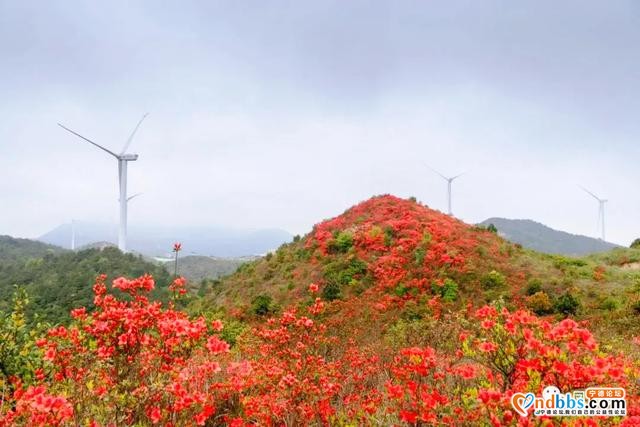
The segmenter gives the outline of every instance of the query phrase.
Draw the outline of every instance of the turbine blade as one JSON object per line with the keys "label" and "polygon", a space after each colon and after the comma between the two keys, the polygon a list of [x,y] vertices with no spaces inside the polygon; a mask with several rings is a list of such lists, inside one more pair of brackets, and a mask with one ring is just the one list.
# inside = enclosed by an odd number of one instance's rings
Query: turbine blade
{"label": "turbine blade", "polygon": [[148,113],[145,113],[139,121],[132,132],[125,144],[121,152],[121,154],[125,154],[125,153],[132,141],[138,129],[142,123],[148,115]]}
{"label": "turbine blade", "polygon": [[581,189],[596,199],[596,200],[601,201],[601,199],[593,193],[585,188],[581,186],[579,186]]}
{"label": "turbine blade", "polygon": [[425,164],[426,167],[437,174],[443,178],[443,179],[448,180],[448,178],[438,171],[433,168],[427,164]]}
{"label": "turbine blade", "polygon": [[464,172],[462,173],[457,175],[449,179],[452,181],[466,174],[466,172]]}
{"label": "turbine blade", "polygon": [[117,158],[118,158],[118,155],[106,148],[100,145],[81,135],[70,129],[59,123],[58,124],[59,126],[69,132],[86,141],[104,151]]}
{"label": "turbine blade", "polygon": [[143,193],[137,193],[127,198],[127,201],[129,201],[136,197],[141,195]]}

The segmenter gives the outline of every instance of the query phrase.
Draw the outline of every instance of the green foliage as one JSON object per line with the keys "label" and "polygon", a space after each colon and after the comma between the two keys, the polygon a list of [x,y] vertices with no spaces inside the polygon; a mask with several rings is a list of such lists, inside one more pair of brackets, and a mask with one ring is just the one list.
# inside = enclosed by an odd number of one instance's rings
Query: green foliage
{"label": "green foliage", "polygon": [[337,284],[339,287],[348,285],[355,279],[359,278],[367,273],[367,264],[363,261],[354,257],[349,259],[338,259],[327,264],[324,269],[324,274],[325,280],[329,283]]}
{"label": "green foliage", "polygon": [[492,223],[491,223],[487,226],[487,230],[492,233],[497,234],[498,230],[496,226]]}
{"label": "green foliage", "polygon": [[441,286],[436,284],[432,284],[432,290],[437,294],[441,296],[443,302],[451,302],[455,301],[458,297],[458,284],[454,280],[447,278]]}
{"label": "green foliage", "polygon": [[538,291],[532,295],[527,298],[527,306],[535,313],[539,315],[544,315],[549,314],[553,312],[553,305],[548,295],[543,291]]}
{"label": "green foliage", "polygon": [[18,256],[0,257],[0,310],[10,310],[11,295],[15,285],[23,288],[32,299],[26,311],[27,318],[32,319],[37,312],[41,320],[53,323],[66,323],[70,318],[70,310],[79,307],[93,308],[93,299],[92,286],[96,277],[105,273],[111,280],[120,276],[137,277],[147,273],[152,274],[156,282],[156,288],[151,297],[166,301],[168,296],[166,289],[171,279],[168,272],[161,266],[147,261],[140,256],[129,253],[125,255],[116,248],[108,247],[102,250],[92,249],[75,252],[70,251],[54,252],[46,251],[37,258]]}
{"label": "green foliage", "polygon": [[395,232],[391,226],[386,226],[384,229],[384,243],[386,246],[390,246],[393,244],[393,240],[395,236]]}
{"label": "green foliage", "polygon": [[640,249],[640,238],[637,238],[631,243],[630,248],[635,249]]}
{"label": "green foliage", "polygon": [[221,338],[232,346],[236,344],[238,338],[242,333],[248,329],[248,326],[244,323],[238,320],[231,318],[223,319],[224,327],[220,334]]}
{"label": "green foliage", "polygon": [[608,297],[603,300],[601,304],[601,308],[608,311],[614,311],[619,308],[620,304],[618,300],[613,297]]}
{"label": "green foliage", "polygon": [[557,299],[554,305],[555,310],[559,313],[566,315],[573,315],[577,314],[580,304],[577,298],[568,291]]}
{"label": "green foliage", "polygon": [[330,253],[344,253],[348,252],[353,245],[353,237],[351,233],[344,231],[340,231],[328,244],[328,249]]}
{"label": "green foliage", "polygon": [[526,290],[526,294],[530,296],[542,291],[542,281],[537,278],[533,278],[528,281],[528,282]]}
{"label": "green foliage", "polygon": [[506,285],[506,279],[504,275],[494,270],[492,270],[484,276],[481,280],[482,287],[486,289],[491,289],[500,288]]}
{"label": "green foliage", "polygon": [[324,287],[322,291],[322,297],[328,301],[332,301],[341,298],[341,287],[339,283],[335,282],[328,282]]}
{"label": "green foliage", "polygon": [[426,255],[426,249],[422,247],[418,247],[414,252],[414,261],[417,266],[422,266],[424,262],[424,259]]}
{"label": "green foliage", "polygon": [[14,293],[12,300],[12,311],[7,313],[0,312],[0,389],[4,388],[9,377],[16,376],[28,383],[34,380],[36,369],[42,368],[43,364],[40,350],[35,343],[38,338],[44,335],[48,325],[35,321],[31,327],[27,320],[26,309],[29,304],[29,299],[24,289],[17,288]]}
{"label": "green foliage", "polygon": [[553,255],[552,258],[554,262],[554,265],[556,268],[563,269],[567,267],[580,267],[588,265],[588,264],[585,260],[576,258],[572,258],[560,255]]}
{"label": "green foliage", "polygon": [[273,304],[273,300],[271,296],[263,294],[261,294],[253,298],[251,307],[254,314],[260,316],[264,316],[274,312],[275,308]]}

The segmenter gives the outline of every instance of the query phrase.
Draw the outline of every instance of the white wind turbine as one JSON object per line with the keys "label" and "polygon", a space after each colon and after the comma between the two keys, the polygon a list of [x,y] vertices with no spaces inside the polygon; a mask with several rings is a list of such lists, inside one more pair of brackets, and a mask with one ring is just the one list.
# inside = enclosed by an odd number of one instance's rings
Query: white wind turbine
{"label": "white wind turbine", "polygon": [[599,205],[598,214],[598,219],[597,226],[599,232],[600,230],[601,234],[600,240],[605,241],[605,204],[608,200],[600,198],[590,191],[580,185],[581,189],[593,197],[597,200]]}
{"label": "white wind turbine", "polygon": [[427,167],[431,170],[436,173],[446,181],[447,181],[447,185],[448,207],[448,214],[452,216],[452,200],[451,202],[452,196],[452,182],[456,179],[465,174],[464,173],[464,172],[455,176],[451,177],[448,177],[436,170],[427,165]]}
{"label": "white wind turbine", "polygon": [[144,114],[135,127],[125,144],[121,152],[117,154],[81,135],[59,123],[58,125],[69,132],[97,147],[111,155],[117,159],[118,163],[119,195],[120,217],[118,237],[118,247],[122,252],[126,252],[127,224],[127,205],[130,199],[136,196],[127,197],[127,166],[128,162],[138,160],[138,154],[127,154],[126,151],[131,143],[138,129],[148,114]]}
{"label": "white wind turbine", "polygon": [[76,242],[76,237],[75,220],[72,219],[71,222],[71,242],[70,247],[71,245],[71,250],[74,251],[75,250]]}

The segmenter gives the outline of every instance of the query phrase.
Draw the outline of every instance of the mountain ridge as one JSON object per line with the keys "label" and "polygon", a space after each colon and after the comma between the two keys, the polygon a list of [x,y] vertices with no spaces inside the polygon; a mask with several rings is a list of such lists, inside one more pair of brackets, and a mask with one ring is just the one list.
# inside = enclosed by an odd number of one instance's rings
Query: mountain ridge
{"label": "mountain ridge", "polygon": [[512,219],[497,217],[492,217],[481,222],[480,225],[485,226],[492,224],[497,228],[499,234],[503,237],[526,248],[545,253],[575,256],[580,256],[603,252],[619,247],[619,245],[582,235],[575,234],[555,229],[536,221],[529,219]]}
{"label": "mountain ridge", "polygon": [[[127,244],[129,249],[147,256],[163,256],[170,255],[174,242],[181,242],[185,253],[191,255],[230,257],[256,255],[260,255],[276,248],[293,237],[289,232],[279,229],[235,229],[220,227],[180,226],[168,227],[144,226],[132,225],[129,228]],[[76,248],[96,242],[117,242],[117,229],[115,225],[84,222],[75,222],[76,236]],[[66,223],[58,226],[36,239],[40,241],[60,246],[64,248],[69,248],[71,239],[71,223]]]}

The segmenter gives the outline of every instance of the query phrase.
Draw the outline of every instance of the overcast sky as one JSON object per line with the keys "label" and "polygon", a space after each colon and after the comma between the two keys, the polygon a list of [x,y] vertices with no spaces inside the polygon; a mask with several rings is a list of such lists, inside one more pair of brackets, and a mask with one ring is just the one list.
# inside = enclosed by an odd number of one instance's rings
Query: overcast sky
{"label": "overcast sky", "polygon": [[579,184],[610,200],[607,206],[608,240],[627,245],[640,234],[640,5],[637,1],[428,1],[254,1],[202,2],[114,1],[105,2],[0,0],[0,233],[33,238],[69,220],[117,222],[117,161],[56,127],[58,121],[118,152],[143,112],[150,113],[129,150],[141,156],[129,168],[129,193],[144,193],[130,204],[130,223],[212,225],[242,228],[282,228],[294,233],[306,233],[313,224],[375,194],[390,193],[403,197],[414,196],[434,208],[446,210],[446,183],[424,165],[427,163],[447,174],[468,173],[454,183],[453,212],[466,222],[479,222],[491,216],[533,219],[569,232],[596,236],[597,202],[578,188]]}

